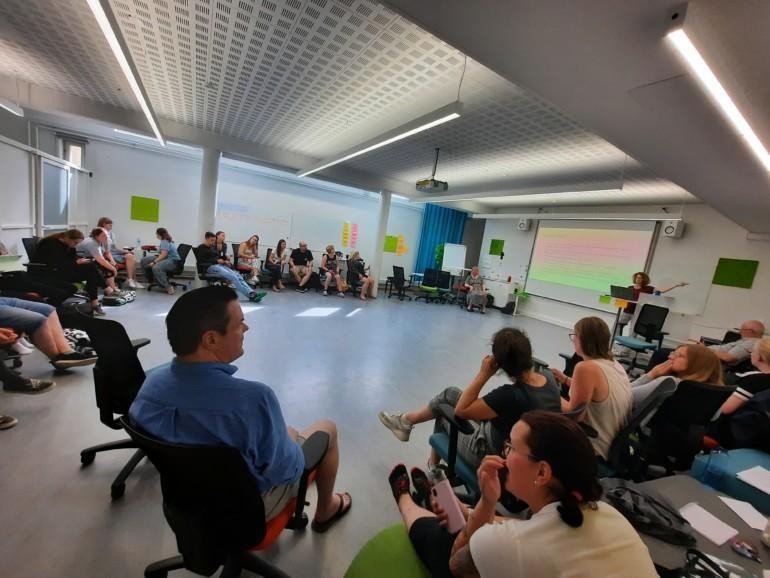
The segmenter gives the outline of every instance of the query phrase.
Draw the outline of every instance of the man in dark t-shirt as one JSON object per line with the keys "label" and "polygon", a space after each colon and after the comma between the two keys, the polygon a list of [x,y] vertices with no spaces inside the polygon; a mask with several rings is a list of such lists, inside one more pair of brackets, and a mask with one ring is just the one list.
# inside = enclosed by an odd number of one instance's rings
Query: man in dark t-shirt
{"label": "man in dark t-shirt", "polygon": [[299,286],[295,289],[299,292],[307,292],[307,285],[312,275],[313,259],[312,252],[308,250],[306,241],[300,241],[299,247],[293,250],[289,258],[291,272]]}

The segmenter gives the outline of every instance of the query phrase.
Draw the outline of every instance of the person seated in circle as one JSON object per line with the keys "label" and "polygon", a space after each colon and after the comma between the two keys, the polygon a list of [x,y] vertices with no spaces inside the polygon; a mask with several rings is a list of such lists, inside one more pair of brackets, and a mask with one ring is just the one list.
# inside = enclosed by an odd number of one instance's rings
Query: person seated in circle
{"label": "person seated in circle", "polygon": [[720,360],[714,352],[698,344],[683,344],[672,351],[667,361],[658,365],[631,383],[634,408],[638,407],[651,394],[670,376],[677,384],[681,381],[686,380],[717,385],[723,385],[723,373]]}
{"label": "person seated in circle", "polygon": [[[404,464],[397,465],[389,475],[388,481],[415,550],[434,578],[477,576],[484,578],[503,578],[616,577],[653,578],[658,576],[648,550],[639,535],[623,515],[612,506],[600,500],[602,488],[597,479],[598,463],[590,442],[577,423],[565,416],[545,411],[533,411],[523,414],[510,431],[501,455],[487,455],[478,469],[481,497],[472,510],[456,499],[466,521],[465,527],[454,535],[445,530],[447,517],[435,499],[431,499],[432,511],[417,505],[410,494],[410,481]],[[529,505],[532,516],[525,520],[497,517],[495,508],[504,488]],[[431,491],[424,473],[414,467],[412,474],[419,500]]]}
{"label": "person seated in circle", "polygon": [[[540,373],[534,370],[531,343],[524,332],[514,328],[504,328],[496,333],[492,342],[492,355],[487,355],[482,359],[481,368],[471,383],[463,391],[456,387],[448,387],[430,400],[428,404],[414,411],[395,413],[379,412],[379,419],[401,441],[408,441],[414,425],[434,420],[434,432],[449,432],[449,427],[445,420],[439,417],[438,406],[443,403],[455,407],[455,416],[474,421],[475,430],[472,434],[458,433],[458,454],[470,467],[478,467],[484,455],[500,452],[508,431],[524,412],[535,409],[560,411],[560,393],[554,377],[548,369],[542,369]],[[480,398],[481,390],[501,368],[513,382],[497,387]],[[439,455],[432,449],[429,464],[436,465],[439,461]]]}
{"label": "person seated in circle", "polygon": [[146,278],[152,280],[158,285],[166,290],[167,294],[172,295],[175,293],[175,287],[168,281],[168,276],[176,270],[181,261],[176,245],[167,229],[163,227],[156,228],[156,238],[160,241],[157,255],[147,255],[141,261],[141,266],[145,271]]}
{"label": "person seated in circle", "polygon": [[283,266],[287,261],[288,257],[286,253],[286,241],[280,238],[274,251],[268,250],[267,260],[265,267],[269,272],[271,276],[272,291],[279,292],[285,288],[282,279]]}
{"label": "person seated in circle", "polygon": [[306,241],[300,241],[298,248],[292,251],[289,258],[290,270],[297,284],[296,291],[305,293],[308,289],[307,285],[312,275],[313,263],[313,257],[312,252],[308,250],[308,246]]}
{"label": "person seated in circle", "polygon": [[238,265],[251,268],[251,276],[246,282],[255,287],[259,282],[259,270],[260,266],[259,261],[259,236],[255,234],[239,245],[238,252]]}
{"label": "person seated in circle", "polygon": [[478,266],[474,266],[469,274],[464,281],[464,287],[468,290],[467,299],[467,310],[471,312],[474,307],[478,307],[483,315],[486,311],[487,295],[487,291],[482,276],[480,275]]}
{"label": "person seated in circle", "polygon": [[232,262],[228,254],[228,246],[226,242],[226,233],[220,230],[216,232],[216,238],[214,247],[218,255],[219,263],[226,267],[232,268]]}
{"label": "person seated in circle", "polygon": [[333,245],[327,245],[326,251],[322,257],[319,272],[321,276],[323,284],[323,296],[328,295],[328,288],[332,279],[334,279],[338,290],[337,295],[344,298],[344,292],[340,288],[342,287],[341,278],[339,271],[339,266],[335,249]]}
{"label": "person seated in circle", "polygon": [[371,297],[375,281],[375,279],[367,274],[369,268],[365,266],[364,261],[361,257],[359,251],[354,251],[350,256],[348,260],[348,268],[361,285],[359,297],[361,300],[366,301],[367,296]]}
{"label": "person seated in circle", "polygon": [[598,435],[590,440],[596,451],[602,458],[607,459],[609,448],[615,436],[626,423],[632,408],[632,397],[630,381],[624,369],[614,358],[610,350],[610,332],[605,322],[597,317],[586,317],[577,322],[570,337],[574,343],[575,352],[583,359],[575,367],[571,378],[555,368],[552,371],[557,381],[569,387],[569,399],[561,399],[562,412],[571,412],[584,407],[581,419],[596,430]]}

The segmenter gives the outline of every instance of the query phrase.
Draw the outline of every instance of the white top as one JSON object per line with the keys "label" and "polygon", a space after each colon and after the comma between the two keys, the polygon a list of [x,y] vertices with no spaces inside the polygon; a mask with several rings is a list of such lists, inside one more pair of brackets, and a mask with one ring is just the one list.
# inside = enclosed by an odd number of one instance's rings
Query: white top
{"label": "white top", "polygon": [[626,519],[609,504],[599,501],[597,511],[587,506],[583,508],[584,520],[580,528],[572,528],[562,521],[557,510],[559,503],[555,502],[545,506],[529,520],[511,520],[485,525],[474,533],[470,541],[471,556],[481,578],[653,578],[658,577],[648,551],[638,534]]}
{"label": "white top", "polygon": [[600,367],[607,380],[609,392],[605,401],[597,402],[592,401],[586,406],[585,421],[597,431],[598,436],[590,439],[596,453],[606,459],[613,439],[620,429],[625,426],[632,407],[632,395],[630,382],[624,369],[617,361],[604,359],[591,360]]}

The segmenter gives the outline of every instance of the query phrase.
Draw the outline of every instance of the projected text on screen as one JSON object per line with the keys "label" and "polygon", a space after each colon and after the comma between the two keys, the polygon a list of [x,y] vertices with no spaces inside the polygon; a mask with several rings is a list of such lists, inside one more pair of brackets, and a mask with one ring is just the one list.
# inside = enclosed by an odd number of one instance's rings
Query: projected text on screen
{"label": "projected text on screen", "polygon": [[650,231],[543,227],[538,232],[529,271],[529,279],[605,293],[609,291],[610,285],[626,286],[630,284],[633,273],[643,269],[648,254],[651,235]]}

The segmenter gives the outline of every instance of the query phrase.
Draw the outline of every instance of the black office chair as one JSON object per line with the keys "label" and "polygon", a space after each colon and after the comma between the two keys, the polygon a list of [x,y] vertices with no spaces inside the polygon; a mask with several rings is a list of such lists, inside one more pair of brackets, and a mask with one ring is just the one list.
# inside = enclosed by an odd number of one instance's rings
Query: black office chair
{"label": "black office chair", "polygon": [[439,289],[439,275],[440,271],[436,269],[425,269],[422,282],[419,286],[420,293],[415,297],[415,301],[422,299],[427,303],[440,302],[442,298]]}
{"label": "black office chair", "polygon": [[614,342],[630,349],[635,353],[630,361],[618,360],[622,364],[629,363],[629,370],[643,367],[637,364],[638,353],[659,350],[662,346],[663,338],[669,333],[661,331],[670,309],[650,304],[643,304],[632,331],[640,337],[622,336],[615,337]]}
{"label": "black office chair", "polygon": [[266,522],[263,501],[254,479],[238,449],[225,446],[194,446],[168,443],[154,437],[132,424],[125,416],[121,421],[131,438],[146,454],[160,474],[164,516],[175,534],[180,555],[150,564],[145,570],[145,578],[165,578],[169,571],[184,568],[198,574],[211,575],[221,566],[225,566],[220,576],[228,578],[240,576],[242,568],[266,577],[285,578],[286,574],[253,552],[269,547],[283,528],[302,529],[308,524],[307,515],[303,512],[307,488],[328,447],[328,434],[318,431],[303,444],[305,466],[297,498],[289,503],[279,515]]}
{"label": "black office chair", "polygon": [[[411,302],[412,297],[406,294],[406,290],[411,286],[411,280],[407,281],[405,277],[405,272],[403,267],[393,265],[393,272],[392,285],[396,290],[396,295],[400,301],[407,299]],[[388,295],[389,299],[392,295],[392,287]]]}
{"label": "black office chair", "polygon": [[735,387],[701,383],[687,380],[680,382],[674,393],[667,397],[654,416],[650,419],[648,427],[640,431],[640,449],[644,461],[651,465],[662,466],[668,474],[689,469],[696,454],[700,452],[703,446],[703,438],[709,425],[719,409],[735,390]]}
{"label": "black office chair", "polygon": [[[185,263],[191,249],[193,249],[191,245],[187,244],[178,244],[177,249],[180,259],[175,269],[168,274],[168,282],[171,287],[178,287],[185,291],[190,287],[190,282],[174,280],[174,277],[181,277],[184,273]],[[149,292],[156,285],[152,276],[152,269],[150,268],[144,270],[148,280],[147,289]]]}
{"label": "black office chair", "polygon": [[[119,418],[127,413],[145,378],[145,374],[137,355],[138,349],[150,343],[150,339],[145,338],[130,340],[123,326],[118,322],[82,314],[80,327],[87,333],[98,358],[93,370],[96,400],[100,416],[100,421],[112,429],[119,430],[123,428]],[[111,496],[113,500],[122,497],[125,491],[125,481],[145,454],[130,438],[89,447],[81,451],[81,463],[84,468],[94,462],[97,453],[117,449],[138,449],[111,484]]]}

